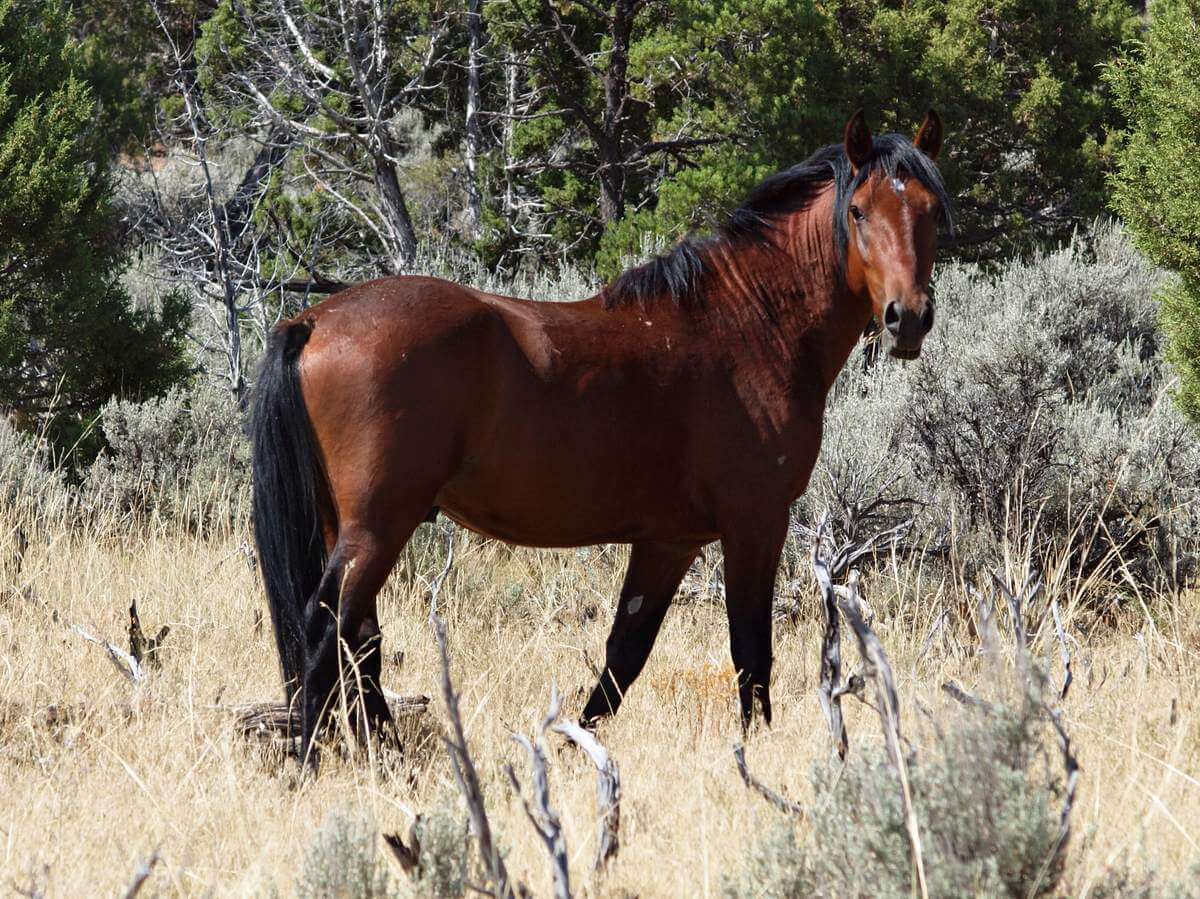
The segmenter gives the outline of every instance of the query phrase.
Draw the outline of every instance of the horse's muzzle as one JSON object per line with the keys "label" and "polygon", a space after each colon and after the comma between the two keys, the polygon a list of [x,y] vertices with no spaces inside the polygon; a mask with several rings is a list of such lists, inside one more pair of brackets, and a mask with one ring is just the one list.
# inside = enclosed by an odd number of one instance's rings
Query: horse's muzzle
{"label": "horse's muzzle", "polygon": [[890,351],[892,357],[904,360],[916,359],[920,354],[924,338],[933,327],[934,317],[933,303],[926,297],[915,307],[900,300],[892,300],[886,305],[884,313],[884,326],[891,338],[892,345]]}

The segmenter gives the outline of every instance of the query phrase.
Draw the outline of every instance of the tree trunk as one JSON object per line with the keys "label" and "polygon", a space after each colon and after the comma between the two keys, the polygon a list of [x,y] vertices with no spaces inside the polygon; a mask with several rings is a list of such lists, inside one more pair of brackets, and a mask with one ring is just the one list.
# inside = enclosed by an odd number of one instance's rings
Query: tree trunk
{"label": "tree trunk", "polygon": [[505,180],[504,197],[504,216],[510,234],[516,232],[516,213],[513,180],[511,166],[514,162],[512,153],[516,110],[517,78],[517,65],[511,58],[506,65],[506,114],[503,131],[504,176]]}
{"label": "tree trunk", "polygon": [[469,236],[472,240],[479,239],[482,222],[482,197],[478,177],[478,160],[481,152],[482,138],[479,121],[479,107],[481,50],[484,38],[481,10],[482,0],[469,0],[467,20],[468,36],[468,71],[465,126],[466,132],[465,163],[467,171],[468,217]]}
{"label": "tree trunk", "polygon": [[629,91],[627,76],[630,42],[634,18],[636,14],[637,0],[617,0],[613,13],[611,38],[612,44],[604,80],[605,105],[601,125],[602,138],[597,148],[600,159],[600,209],[602,221],[607,225],[614,223],[623,216],[625,199],[626,162],[623,151],[624,130]]}
{"label": "tree trunk", "polygon": [[391,260],[391,274],[402,274],[410,268],[416,257],[417,241],[413,224],[407,208],[405,196],[393,161],[396,157],[397,150],[385,134],[379,134],[379,143],[373,156],[374,168],[374,181],[379,195],[380,205],[388,235],[390,245],[387,249]]}

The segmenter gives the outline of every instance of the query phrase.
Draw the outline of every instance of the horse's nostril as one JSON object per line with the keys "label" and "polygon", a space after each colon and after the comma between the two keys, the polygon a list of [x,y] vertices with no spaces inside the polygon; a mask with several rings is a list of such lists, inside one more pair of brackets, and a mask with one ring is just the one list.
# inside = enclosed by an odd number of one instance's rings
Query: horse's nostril
{"label": "horse's nostril", "polygon": [[932,302],[927,302],[921,316],[921,325],[924,333],[929,333],[933,326],[934,322],[934,308]]}
{"label": "horse's nostril", "polygon": [[886,305],[884,313],[884,325],[889,332],[895,336],[899,333],[902,314],[901,303],[897,300],[892,300]]}

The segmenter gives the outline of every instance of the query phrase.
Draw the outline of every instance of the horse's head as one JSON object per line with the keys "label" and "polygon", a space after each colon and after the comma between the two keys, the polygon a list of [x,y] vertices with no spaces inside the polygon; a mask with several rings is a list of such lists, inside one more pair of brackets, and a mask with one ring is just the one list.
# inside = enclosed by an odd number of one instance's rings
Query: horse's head
{"label": "horse's head", "polygon": [[910,147],[897,148],[897,135],[874,139],[860,109],[847,123],[844,134],[844,149],[854,177],[838,215],[846,215],[846,284],[855,295],[869,297],[876,317],[891,338],[891,356],[902,359],[916,359],[934,320],[934,306],[929,287],[936,249],[939,222],[948,220],[945,196],[927,186],[942,184],[932,164],[941,148],[943,133],[940,118],[932,110],[927,114]]}

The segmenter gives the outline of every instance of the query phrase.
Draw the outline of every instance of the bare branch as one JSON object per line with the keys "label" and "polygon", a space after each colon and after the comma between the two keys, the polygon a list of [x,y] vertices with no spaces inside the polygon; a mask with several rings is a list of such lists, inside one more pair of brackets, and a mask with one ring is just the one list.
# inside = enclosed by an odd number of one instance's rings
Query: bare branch
{"label": "bare branch", "polygon": [[814,540],[811,558],[813,571],[821,591],[823,601],[822,606],[825,621],[821,653],[819,699],[839,757],[844,760],[848,750],[848,739],[843,717],[838,689],[841,685],[840,618],[829,569],[822,553],[820,536],[825,526],[824,516],[817,528],[818,539]]}
{"label": "bare branch", "polygon": [[[559,817],[550,805],[546,757],[541,745],[541,736],[537,736],[532,740],[516,733],[512,738],[523,747],[529,757],[533,776],[535,806],[531,806],[511,765],[506,765],[504,769],[517,795],[521,800],[526,816],[541,839],[550,857],[555,899],[570,899],[568,856]],[[557,691],[552,689],[549,711],[541,723],[540,732],[543,736],[559,715],[560,703]]]}

